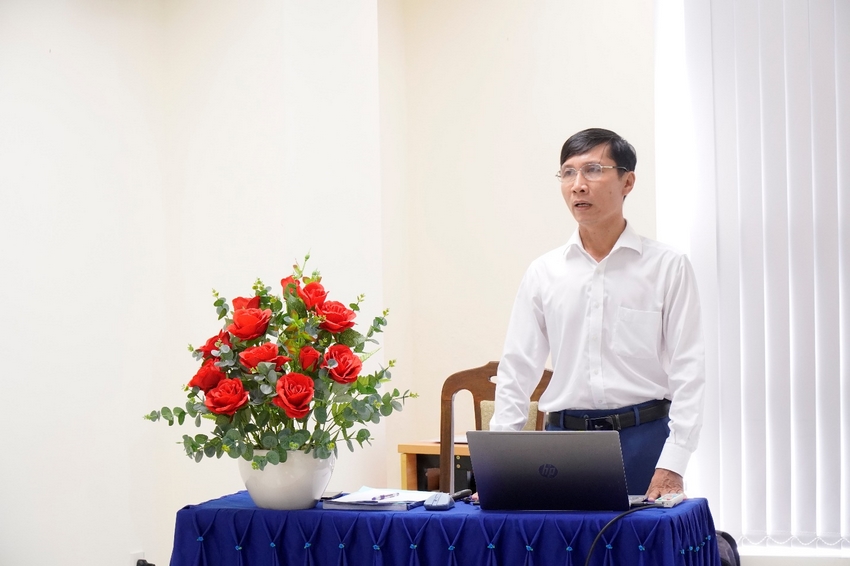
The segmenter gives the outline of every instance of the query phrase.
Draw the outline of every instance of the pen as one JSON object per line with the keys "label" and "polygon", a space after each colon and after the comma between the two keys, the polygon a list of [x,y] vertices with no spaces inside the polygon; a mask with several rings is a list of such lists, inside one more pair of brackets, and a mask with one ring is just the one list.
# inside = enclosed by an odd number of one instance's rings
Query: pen
{"label": "pen", "polygon": [[399,495],[398,493],[387,493],[389,494],[384,494],[376,496],[371,499],[373,501],[380,501],[388,498],[395,497]]}

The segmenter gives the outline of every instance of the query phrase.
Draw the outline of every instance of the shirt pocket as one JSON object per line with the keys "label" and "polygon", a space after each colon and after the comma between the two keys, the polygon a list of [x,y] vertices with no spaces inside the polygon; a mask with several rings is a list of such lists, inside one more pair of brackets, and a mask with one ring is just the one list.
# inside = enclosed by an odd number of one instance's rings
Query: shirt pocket
{"label": "shirt pocket", "polygon": [[657,358],[661,332],[661,312],[635,310],[620,306],[615,324],[613,350],[624,357],[641,358]]}

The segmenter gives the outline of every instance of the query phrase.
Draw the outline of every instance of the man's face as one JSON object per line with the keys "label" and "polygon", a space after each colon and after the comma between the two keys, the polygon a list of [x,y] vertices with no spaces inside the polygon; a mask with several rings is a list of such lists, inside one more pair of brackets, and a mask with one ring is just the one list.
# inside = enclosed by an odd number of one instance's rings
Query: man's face
{"label": "man's face", "polygon": [[[587,181],[580,172],[572,182],[561,181],[561,191],[564,199],[579,226],[585,228],[602,227],[613,222],[618,222],[623,219],[623,199],[632,190],[635,180],[634,172],[625,172],[621,169],[603,169],[602,176],[598,181]],[[597,146],[585,153],[572,156],[565,161],[561,168],[573,168],[577,170],[591,162],[606,166],[615,166],[615,162],[608,154],[608,146],[605,144]]]}

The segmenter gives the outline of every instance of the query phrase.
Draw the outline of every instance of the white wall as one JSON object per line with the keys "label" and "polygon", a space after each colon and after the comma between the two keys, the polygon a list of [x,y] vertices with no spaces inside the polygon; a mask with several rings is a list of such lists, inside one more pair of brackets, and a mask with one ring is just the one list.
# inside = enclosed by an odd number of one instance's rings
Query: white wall
{"label": "white wall", "polygon": [[[185,343],[198,344],[218,330],[209,290],[214,287],[228,297],[248,293],[257,275],[273,285],[309,250],[334,298],[351,301],[361,291],[367,298],[362,318],[368,321],[383,308],[376,4],[372,2],[255,3],[238,7],[230,2],[115,2],[82,0],[63,3],[4,2],[0,7],[0,179],[3,199],[2,256],[5,260],[1,288],[6,305],[0,336],[6,367],[6,464],[0,474],[3,495],[0,564],[126,564],[132,551],[142,549],[153,563],[167,564],[177,508],[241,489],[234,461],[191,462],[175,442],[195,427],[172,428],[143,421],[141,415],[163,404],[182,404],[181,387],[196,369]],[[385,483],[384,434],[376,427],[374,448],[341,456],[334,484]]]}
{"label": "white wall", "polygon": [[[257,275],[274,285],[293,261],[310,251],[335,299],[366,292],[365,321],[385,306],[392,310],[382,358],[398,358],[397,383],[422,395],[377,431],[375,447],[342,457],[332,485],[341,488],[398,483],[397,442],[437,436],[439,387],[448,373],[498,358],[515,288],[529,260],[565,241],[573,227],[554,178],[560,146],[572,132],[594,125],[616,129],[639,148],[638,189],[629,197],[627,215],[644,234],[653,235],[652,1],[443,1],[387,0],[235,3],[222,0],[18,2],[0,3],[0,193],[3,202],[1,292],[7,304],[0,326],[0,351],[6,361],[6,465],[1,469],[0,564],[125,564],[135,549],[159,565],[168,562],[175,513],[179,507],[241,489],[234,462],[187,460],[176,442],[195,427],[171,428],[140,419],[150,408],[182,402],[181,388],[196,368],[184,345],[203,341],[217,329],[209,291],[214,287],[228,298],[247,293]],[[611,38],[610,47],[599,47],[601,33]]]}
{"label": "white wall", "polygon": [[0,328],[0,356],[3,360],[4,462],[0,476],[2,503],[0,531],[0,563],[44,565],[62,563],[125,564],[130,539],[139,536],[136,520],[151,520],[129,512],[137,498],[135,483],[147,473],[151,454],[140,448],[135,428],[145,410],[151,373],[165,371],[154,363],[160,334],[167,329],[163,302],[169,291],[162,283],[165,220],[162,211],[162,77],[160,71],[161,10],[157,4],[100,2],[36,3],[21,1],[0,3],[0,189],[3,218],[0,228],[3,264],[0,291],[4,305]]}
{"label": "white wall", "polygon": [[[378,5],[400,6],[403,29],[407,156],[406,193],[410,235],[412,323],[408,331],[414,339],[411,370],[421,398],[415,405],[417,430],[396,430],[408,440],[438,437],[440,387],[444,379],[455,371],[481,365],[500,356],[510,308],[524,270],[535,257],[564,243],[576,226],[561,197],[556,177],[561,146],[568,136],[587,127],[606,127],[619,132],[636,146],[638,152],[637,187],[627,200],[626,214],[642,234],[654,236],[653,19],[652,1],[594,1],[432,0],[428,2],[386,0]],[[471,401],[459,395],[458,405],[468,409],[455,429],[472,428]]]}

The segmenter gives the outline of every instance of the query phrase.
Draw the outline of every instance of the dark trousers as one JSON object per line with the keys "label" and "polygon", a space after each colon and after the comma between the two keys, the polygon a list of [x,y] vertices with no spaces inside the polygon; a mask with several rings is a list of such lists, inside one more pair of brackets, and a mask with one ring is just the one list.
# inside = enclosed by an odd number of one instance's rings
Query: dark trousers
{"label": "dark trousers", "polygon": [[[619,431],[627,484],[629,494],[636,495],[643,494],[647,491],[655,470],[658,459],[669,434],[668,417],[659,419],[623,429]],[[655,402],[650,402],[616,410],[607,409],[603,410],[567,410],[562,413],[577,417],[594,418],[622,412],[629,409],[641,407]],[[547,422],[545,430],[563,430],[565,429]]]}

